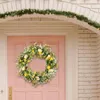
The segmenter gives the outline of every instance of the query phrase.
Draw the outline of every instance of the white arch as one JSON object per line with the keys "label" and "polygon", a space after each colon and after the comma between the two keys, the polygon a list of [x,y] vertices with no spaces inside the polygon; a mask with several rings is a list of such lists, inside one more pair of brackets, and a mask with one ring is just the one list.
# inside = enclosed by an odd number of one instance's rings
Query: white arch
{"label": "white arch", "polygon": [[91,9],[84,7],[80,6],[80,5],[68,2],[61,1],[57,0],[12,0],[5,2],[1,2],[0,5],[0,13],[5,13],[5,12],[18,10],[25,9],[30,9],[28,8],[34,9],[38,9],[42,10],[49,9],[53,9],[61,11],[70,11],[78,14],[83,15],[94,21],[98,22],[99,23],[100,21],[99,16],[100,18],[100,14],[96,12],[91,10]]}
{"label": "white arch", "polygon": [[[70,22],[77,25],[81,26],[90,30],[94,32],[95,33],[100,34],[100,30],[95,28],[96,27],[91,26],[87,23],[76,19],[77,18],[69,18],[65,16],[61,15],[60,16],[58,15],[45,15],[39,14],[36,14],[32,15],[24,15],[20,17],[23,18],[36,17],[34,18],[38,17],[41,18],[39,17],[46,18],[52,18],[58,20],[69,22]],[[6,21],[10,20],[14,20],[20,18],[16,16],[14,17],[9,17],[5,19],[0,19],[0,23],[6,22]]]}
{"label": "white arch", "polygon": [[[86,17],[91,20],[99,23],[100,21],[100,14],[96,12],[91,10],[91,9],[80,6],[80,5],[68,2],[61,1],[55,0],[10,0],[12,1],[4,2],[0,3],[0,13],[3,13],[17,10],[26,9],[30,9],[28,8],[33,9],[37,9],[42,10],[49,9],[53,9],[61,11],[68,11],[73,12],[80,15],[84,15]],[[89,25],[84,22],[79,21],[74,19],[68,18],[67,21],[69,21],[73,23],[78,24],[91,30],[95,32],[96,33],[100,33],[100,31],[93,27]],[[63,17],[63,20],[67,19]],[[60,18],[59,16],[58,19]],[[57,19],[57,16],[56,17]]]}

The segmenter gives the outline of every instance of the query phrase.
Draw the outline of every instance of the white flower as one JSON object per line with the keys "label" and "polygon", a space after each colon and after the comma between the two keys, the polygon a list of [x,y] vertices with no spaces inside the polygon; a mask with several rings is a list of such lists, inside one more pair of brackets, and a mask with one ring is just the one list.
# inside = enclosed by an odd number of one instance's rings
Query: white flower
{"label": "white flower", "polygon": [[52,55],[48,55],[46,58],[47,61],[51,56]]}
{"label": "white flower", "polygon": [[41,53],[43,51],[41,49],[37,49],[39,50],[37,51]]}
{"label": "white flower", "polygon": [[28,55],[25,55],[24,58],[27,59]]}
{"label": "white flower", "polygon": [[55,71],[52,69],[49,70],[50,74],[51,73]]}
{"label": "white flower", "polygon": [[52,56],[50,55],[46,56],[49,58]]}
{"label": "white flower", "polygon": [[25,69],[25,67],[23,67],[22,70],[23,72]]}
{"label": "white flower", "polygon": [[39,80],[41,79],[37,76],[36,79]]}

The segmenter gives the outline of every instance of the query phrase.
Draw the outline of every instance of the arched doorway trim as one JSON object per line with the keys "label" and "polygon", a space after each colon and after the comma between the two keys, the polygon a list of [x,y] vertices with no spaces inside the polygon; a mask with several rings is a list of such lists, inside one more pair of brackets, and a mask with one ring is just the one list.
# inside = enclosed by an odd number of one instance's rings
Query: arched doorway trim
{"label": "arched doorway trim", "polygon": [[43,10],[29,9],[23,9],[25,10],[20,10],[11,12],[7,12],[3,14],[0,14],[0,22],[4,22],[8,20],[11,20],[18,19],[18,17],[30,17],[28,16],[33,17],[40,17],[38,16],[43,17],[45,17],[52,18],[65,21],[73,23],[88,29],[96,33],[100,34],[100,24],[94,21],[90,20],[86,17],[82,16],[84,15],[80,15],[70,12],[60,11],[52,10],[46,9],[48,10]]}

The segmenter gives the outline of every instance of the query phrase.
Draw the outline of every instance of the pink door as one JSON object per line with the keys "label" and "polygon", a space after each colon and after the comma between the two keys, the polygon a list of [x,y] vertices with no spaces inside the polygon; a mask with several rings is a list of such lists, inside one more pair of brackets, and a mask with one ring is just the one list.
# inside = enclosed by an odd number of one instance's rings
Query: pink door
{"label": "pink door", "polygon": [[[11,87],[12,87],[12,100],[65,100],[65,79],[65,62],[64,43],[64,36],[8,36],[8,86]],[[24,79],[18,76],[18,71],[16,67],[16,59],[20,53],[21,52],[22,52],[25,47],[29,45],[34,43],[35,42],[43,44],[49,44],[52,48],[53,52],[55,53],[58,60],[59,69],[55,77],[56,78],[53,78],[51,82],[47,84],[42,86],[34,87],[29,83],[25,82]],[[30,64],[30,66],[33,70],[34,71],[43,71],[45,68],[45,61],[38,59],[34,59]]]}

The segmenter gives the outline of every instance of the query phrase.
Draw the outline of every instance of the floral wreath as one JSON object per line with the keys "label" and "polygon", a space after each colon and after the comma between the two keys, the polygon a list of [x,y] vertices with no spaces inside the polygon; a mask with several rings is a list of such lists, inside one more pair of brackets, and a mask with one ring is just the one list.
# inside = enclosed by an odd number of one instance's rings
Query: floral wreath
{"label": "floral wreath", "polygon": [[[34,44],[29,46],[24,49],[24,50],[18,58],[17,62],[18,60],[17,66],[19,73],[19,75],[24,77],[25,80],[32,83],[32,85],[35,85],[44,84],[50,81],[55,75],[58,67],[57,66],[57,61],[55,56],[51,49],[48,45],[39,45],[35,43]],[[44,59],[46,62],[45,71],[40,72],[32,71],[31,67],[30,69],[28,65],[32,60],[34,58]]]}

